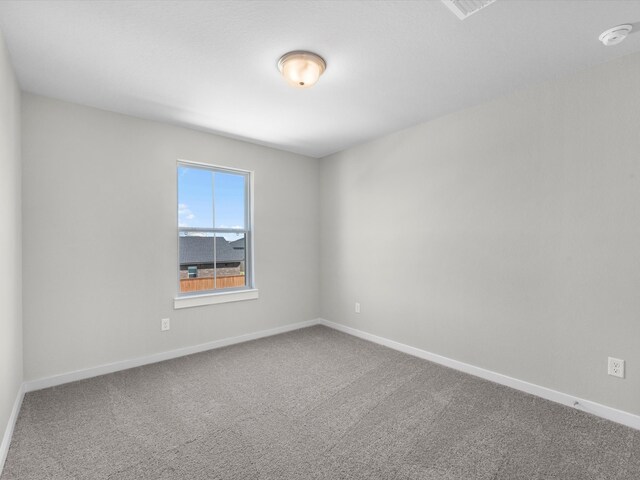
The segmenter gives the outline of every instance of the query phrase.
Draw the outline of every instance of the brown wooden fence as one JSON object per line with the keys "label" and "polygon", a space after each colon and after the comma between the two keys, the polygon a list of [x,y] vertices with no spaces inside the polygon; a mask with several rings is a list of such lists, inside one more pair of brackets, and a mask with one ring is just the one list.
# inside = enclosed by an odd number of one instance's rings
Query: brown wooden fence
{"label": "brown wooden fence", "polygon": [[[204,278],[196,278],[180,279],[180,292],[190,292],[214,289],[214,279],[211,277],[206,277]],[[245,275],[238,275],[234,276],[216,277],[215,288],[219,289],[235,287],[241,287],[245,286]]]}

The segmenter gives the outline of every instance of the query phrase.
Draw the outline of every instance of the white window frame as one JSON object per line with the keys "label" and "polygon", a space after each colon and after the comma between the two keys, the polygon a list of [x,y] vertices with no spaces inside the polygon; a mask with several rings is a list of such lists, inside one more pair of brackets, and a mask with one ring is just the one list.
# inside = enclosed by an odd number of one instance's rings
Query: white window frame
{"label": "white window frame", "polygon": [[[254,259],[253,196],[254,180],[254,171],[245,170],[186,160],[178,159],[176,166],[176,234],[177,252],[176,256],[177,262],[177,283],[176,290],[177,294],[174,300],[174,309],[186,308],[191,307],[255,299],[259,297],[255,282]],[[198,228],[180,227],[178,213],[179,204],[178,197],[178,170],[180,166],[209,170],[213,172],[224,172],[246,176],[245,201],[245,228],[241,229],[223,228]],[[242,287],[184,293],[180,292],[180,276],[179,237],[181,231],[204,231],[212,233],[241,233],[245,235],[245,278],[246,285]],[[212,191],[212,202],[216,193]],[[215,203],[213,207],[215,217]],[[214,265],[215,263],[215,249],[214,251]]]}

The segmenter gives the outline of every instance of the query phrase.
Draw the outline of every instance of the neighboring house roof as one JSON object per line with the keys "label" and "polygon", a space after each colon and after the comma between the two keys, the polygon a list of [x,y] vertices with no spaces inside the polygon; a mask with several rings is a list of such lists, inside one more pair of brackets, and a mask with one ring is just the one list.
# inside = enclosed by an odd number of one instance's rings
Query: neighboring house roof
{"label": "neighboring house roof", "polygon": [[240,239],[230,242],[229,243],[233,249],[244,249],[245,247],[245,240],[244,238],[240,238]]}
{"label": "neighboring house roof", "polygon": [[[214,263],[214,237],[190,236],[181,236],[179,239],[179,256],[181,265],[192,264],[210,264]],[[223,237],[216,237],[216,263],[222,263],[237,262],[244,261],[244,249],[234,249],[228,241]],[[232,243],[239,242],[237,240]]]}

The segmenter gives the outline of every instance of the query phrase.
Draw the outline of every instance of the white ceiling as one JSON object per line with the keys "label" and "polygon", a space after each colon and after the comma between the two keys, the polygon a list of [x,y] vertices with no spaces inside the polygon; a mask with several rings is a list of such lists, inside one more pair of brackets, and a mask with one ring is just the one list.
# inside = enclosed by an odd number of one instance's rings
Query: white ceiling
{"label": "white ceiling", "polygon": [[[312,156],[321,157],[390,132],[465,108],[530,84],[538,83],[640,50],[640,1],[499,0],[462,22],[438,0],[414,1],[19,1],[0,1],[0,24],[23,90],[118,112],[192,127]],[[304,90],[291,89],[281,77],[275,65],[282,54],[295,49],[309,49],[325,57],[328,69],[315,87]],[[602,30],[623,23],[634,23],[635,31],[621,46],[605,47],[597,40]]]}

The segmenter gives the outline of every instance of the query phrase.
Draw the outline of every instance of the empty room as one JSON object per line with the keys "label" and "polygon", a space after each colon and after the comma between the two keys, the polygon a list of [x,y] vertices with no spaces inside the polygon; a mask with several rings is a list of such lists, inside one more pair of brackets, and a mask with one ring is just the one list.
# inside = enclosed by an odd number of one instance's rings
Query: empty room
{"label": "empty room", "polygon": [[0,264],[5,269],[0,278],[0,480],[207,480],[640,480],[640,0],[0,0]]}

